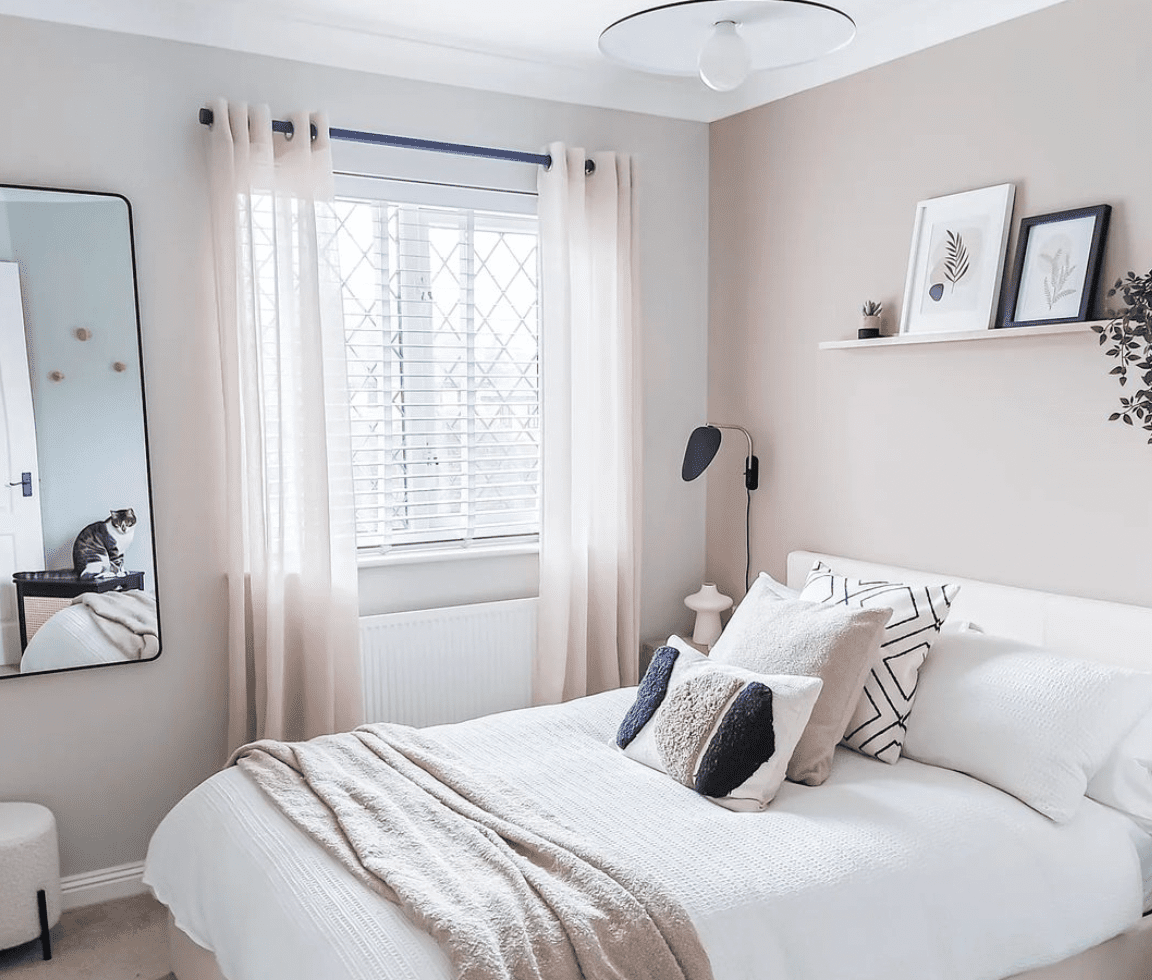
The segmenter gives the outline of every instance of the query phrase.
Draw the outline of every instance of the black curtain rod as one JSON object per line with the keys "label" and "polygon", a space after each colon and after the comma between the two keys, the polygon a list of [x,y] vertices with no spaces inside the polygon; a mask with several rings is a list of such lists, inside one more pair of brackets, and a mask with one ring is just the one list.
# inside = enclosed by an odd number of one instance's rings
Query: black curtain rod
{"label": "black curtain rod", "polygon": [[[552,164],[551,154],[539,154],[520,151],[435,141],[337,128],[333,127],[329,131],[330,139],[419,150],[540,165],[548,170]],[[272,129],[291,138],[294,132],[294,126],[290,121],[273,120]],[[199,122],[210,127],[214,121],[213,110],[202,107],[199,111]],[[595,170],[595,162],[588,158],[585,162],[585,174],[592,174]],[[311,137],[314,141],[317,135],[314,123],[311,127]]]}

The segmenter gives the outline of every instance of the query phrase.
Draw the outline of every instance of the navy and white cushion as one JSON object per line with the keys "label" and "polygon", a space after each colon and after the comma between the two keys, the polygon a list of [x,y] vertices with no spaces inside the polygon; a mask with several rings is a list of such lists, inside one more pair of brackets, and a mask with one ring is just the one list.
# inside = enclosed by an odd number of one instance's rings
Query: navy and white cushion
{"label": "navy and white cushion", "polygon": [[637,698],[622,721],[617,736],[617,745],[628,757],[667,774],[713,802],[732,810],[762,810],[772,800],[783,780],[790,759],[822,687],[821,679],[801,676],[761,675],[736,667],[712,663],[706,656],[684,645],[669,645],[658,649],[637,691]]}
{"label": "navy and white cushion", "polygon": [[885,628],[877,661],[872,664],[854,712],[845,730],[843,743],[861,753],[892,764],[899,760],[907,729],[907,722],[915,700],[919,670],[940,632],[959,589],[957,585],[910,585],[896,582],[859,580],[839,575],[822,562],[816,561],[800,596],[806,600],[858,608],[888,608],[894,611]]}

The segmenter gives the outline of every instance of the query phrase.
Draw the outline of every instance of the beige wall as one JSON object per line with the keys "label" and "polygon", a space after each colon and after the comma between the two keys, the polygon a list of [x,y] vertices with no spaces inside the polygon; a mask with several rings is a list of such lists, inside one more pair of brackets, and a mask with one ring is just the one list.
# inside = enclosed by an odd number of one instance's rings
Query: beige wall
{"label": "beige wall", "polygon": [[[647,629],[664,630],[682,623],[682,597],[699,586],[704,556],[704,492],[676,480],[684,436],[705,412],[708,134],[704,125],[428,85],[142,38],[0,18],[0,85],[7,94],[0,147],[0,181],[123,193],[133,204],[150,431],[164,651],[156,663],[0,682],[0,800],[25,799],[45,803],[57,813],[65,876],[141,860],[156,822],[186,792],[223,762],[225,713],[223,553],[218,383],[208,305],[210,263],[203,132],[195,113],[212,96],[268,102],[278,114],[294,108],[325,108],[334,125],[440,139],[534,149],[556,139],[593,149],[617,149],[638,154],[643,290],[647,306],[643,351],[647,366],[645,460],[649,472],[642,616]],[[464,600],[488,594],[501,575],[490,562],[460,563],[450,571]],[[520,560],[508,574],[512,592],[531,589],[535,566]],[[406,603],[424,604],[415,573],[401,569]],[[365,577],[387,592],[388,575],[377,569]],[[444,576],[424,576],[420,581],[443,592]],[[396,597],[384,594],[374,606],[393,606]]]}
{"label": "beige wall", "polygon": [[[800,547],[1062,592],[1152,605],[1152,449],[1140,432],[1106,421],[1121,393],[1092,334],[867,350],[817,351],[819,341],[854,337],[863,299],[883,300],[887,329],[898,323],[915,206],[921,199],[1003,182],[1017,184],[1014,228],[1020,217],[1105,202],[1114,206],[1104,277],[1152,267],[1152,141],[1144,122],[1152,93],[1148,64],[1152,6],[1142,0],[1070,0],[1047,10],[712,125],[709,416],[746,425],[759,441],[764,477],[753,510],[753,566],[783,575],[786,552]],[[731,471],[708,485],[708,570],[729,592],[743,593],[743,514],[737,449],[727,449]]]}

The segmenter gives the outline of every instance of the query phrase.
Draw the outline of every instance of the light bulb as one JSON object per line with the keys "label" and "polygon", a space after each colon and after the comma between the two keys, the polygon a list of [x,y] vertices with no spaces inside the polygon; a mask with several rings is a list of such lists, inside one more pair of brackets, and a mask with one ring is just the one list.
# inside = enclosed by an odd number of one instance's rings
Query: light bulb
{"label": "light bulb", "polygon": [[714,25],[713,31],[701,50],[698,63],[700,77],[707,86],[716,91],[724,92],[734,90],[744,82],[750,72],[750,55],[747,44],[737,31],[737,24],[732,21],[720,21]]}

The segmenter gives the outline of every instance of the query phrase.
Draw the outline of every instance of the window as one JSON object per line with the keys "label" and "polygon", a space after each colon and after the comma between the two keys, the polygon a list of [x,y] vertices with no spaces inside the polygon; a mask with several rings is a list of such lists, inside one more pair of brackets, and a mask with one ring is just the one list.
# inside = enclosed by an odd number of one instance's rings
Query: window
{"label": "window", "polygon": [[342,195],[337,204],[353,446],[353,463],[358,547],[381,551],[401,547],[537,540],[540,522],[540,421],[538,236],[536,215]]}

